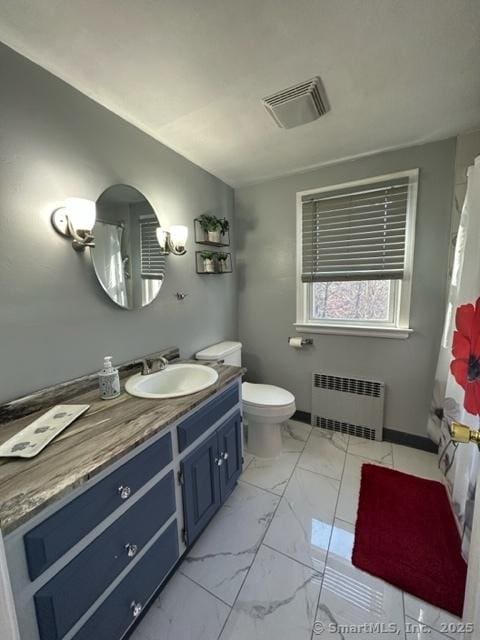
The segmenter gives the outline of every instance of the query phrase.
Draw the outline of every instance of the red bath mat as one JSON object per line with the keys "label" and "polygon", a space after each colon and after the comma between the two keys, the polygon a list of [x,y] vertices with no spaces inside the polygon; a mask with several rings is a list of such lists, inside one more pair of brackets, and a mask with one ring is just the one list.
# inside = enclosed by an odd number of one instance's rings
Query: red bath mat
{"label": "red bath mat", "polygon": [[372,464],[363,464],[362,477],[352,563],[357,567],[386,581],[419,598],[458,616],[462,616],[467,566],[461,555],[461,541],[451,508],[445,487],[439,482],[424,479]]}

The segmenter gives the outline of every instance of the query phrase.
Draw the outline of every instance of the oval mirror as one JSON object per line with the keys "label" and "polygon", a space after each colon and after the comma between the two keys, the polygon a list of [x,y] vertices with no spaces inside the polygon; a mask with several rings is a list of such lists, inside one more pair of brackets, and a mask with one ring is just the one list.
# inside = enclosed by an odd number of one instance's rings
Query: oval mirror
{"label": "oval mirror", "polygon": [[94,230],[95,245],[92,249],[92,259],[96,275],[101,285],[110,298],[118,305],[127,309],[134,309],[148,305],[156,298],[162,285],[165,272],[165,256],[161,253],[156,234],[159,222],[152,206],[141,192],[129,185],[115,185],[105,190],[96,202],[97,215]]}

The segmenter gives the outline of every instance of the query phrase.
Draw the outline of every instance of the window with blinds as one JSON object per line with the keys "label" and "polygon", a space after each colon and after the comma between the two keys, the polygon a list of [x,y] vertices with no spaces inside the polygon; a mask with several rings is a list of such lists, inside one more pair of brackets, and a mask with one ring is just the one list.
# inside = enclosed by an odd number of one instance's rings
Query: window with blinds
{"label": "window with blinds", "polygon": [[141,277],[145,279],[163,279],[165,274],[166,256],[162,254],[157,238],[156,232],[159,227],[158,220],[154,216],[142,217],[140,224],[140,246],[141,268]]}
{"label": "window with blinds", "polygon": [[295,326],[301,331],[353,335],[406,338],[410,335],[410,310],[412,286],[417,191],[419,178],[419,169],[413,169],[359,181],[297,193],[297,309]]}
{"label": "window with blinds", "polygon": [[301,282],[320,282],[358,280],[402,279],[404,275],[406,256],[410,179],[409,175],[401,174],[397,177],[334,189],[302,196],[301,227]]}

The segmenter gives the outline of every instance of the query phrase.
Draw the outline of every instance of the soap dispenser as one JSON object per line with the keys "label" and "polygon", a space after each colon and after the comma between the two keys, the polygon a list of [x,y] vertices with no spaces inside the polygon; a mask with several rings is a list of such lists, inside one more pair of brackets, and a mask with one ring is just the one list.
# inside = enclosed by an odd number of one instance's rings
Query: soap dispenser
{"label": "soap dispenser", "polygon": [[101,398],[106,400],[115,398],[120,395],[120,383],[118,369],[114,368],[112,364],[112,356],[104,356],[104,368],[99,373],[99,385]]}

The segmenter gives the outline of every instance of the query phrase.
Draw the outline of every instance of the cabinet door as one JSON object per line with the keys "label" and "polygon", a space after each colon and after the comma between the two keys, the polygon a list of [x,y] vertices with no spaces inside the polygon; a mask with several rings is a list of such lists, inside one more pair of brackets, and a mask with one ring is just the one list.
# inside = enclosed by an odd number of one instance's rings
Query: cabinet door
{"label": "cabinet door", "polygon": [[201,445],[184,459],[181,464],[181,469],[183,477],[183,496],[184,514],[187,543],[189,545],[193,542],[220,506],[220,482],[218,461],[217,433],[215,432]]}
{"label": "cabinet door", "polygon": [[220,486],[221,502],[223,503],[233,489],[242,470],[242,454],[241,431],[241,417],[239,412],[230,418],[217,430],[218,438],[219,457],[223,463],[220,467]]}

